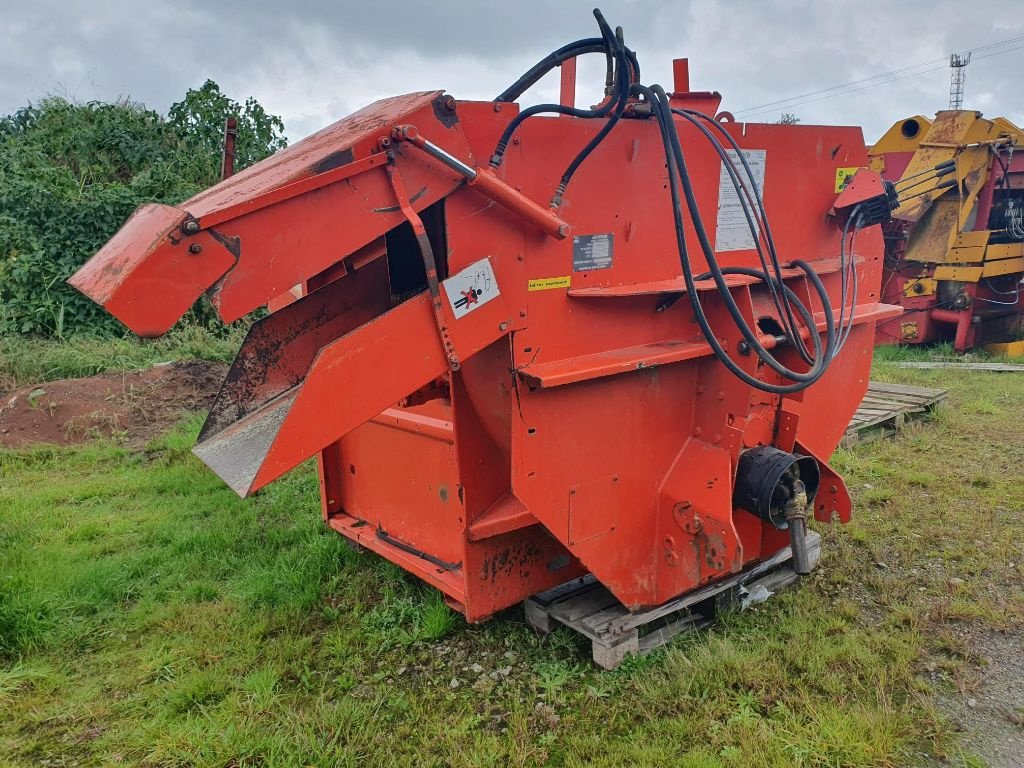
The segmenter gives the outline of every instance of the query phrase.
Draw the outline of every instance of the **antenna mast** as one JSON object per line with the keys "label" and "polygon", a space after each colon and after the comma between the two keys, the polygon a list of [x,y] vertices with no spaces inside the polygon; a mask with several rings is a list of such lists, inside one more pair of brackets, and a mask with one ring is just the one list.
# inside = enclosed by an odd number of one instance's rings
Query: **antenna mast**
{"label": "antenna mast", "polygon": [[971,52],[964,54],[952,54],[950,59],[951,77],[949,107],[952,111],[962,109],[964,96],[965,70],[971,59]]}

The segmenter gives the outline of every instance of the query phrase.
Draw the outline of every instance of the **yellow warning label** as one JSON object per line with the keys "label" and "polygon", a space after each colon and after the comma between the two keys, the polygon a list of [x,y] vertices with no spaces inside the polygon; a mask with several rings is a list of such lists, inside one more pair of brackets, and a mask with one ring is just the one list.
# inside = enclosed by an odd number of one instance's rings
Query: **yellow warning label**
{"label": "yellow warning label", "polygon": [[528,280],[528,291],[537,291],[561,288],[567,288],[570,286],[571,276],[564,276],[562,277],[553,277]]}
{"label": "yellow warning label", "polygon": [[842,167],[836,169],[835,186],[834,192],[838,194],[843,191],[861,167]]}

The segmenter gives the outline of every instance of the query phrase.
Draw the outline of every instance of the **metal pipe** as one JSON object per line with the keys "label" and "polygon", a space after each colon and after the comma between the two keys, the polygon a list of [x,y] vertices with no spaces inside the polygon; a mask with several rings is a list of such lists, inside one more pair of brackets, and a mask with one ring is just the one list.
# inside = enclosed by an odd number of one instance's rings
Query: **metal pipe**
{"label": "metal pipe", "polygon": [[486,196],[535,225],[545,233],[557,239],[563,239],[570,234],[571,228],[566,222],[496,177],[492,172],[474,168],[470,166],[421,136],[414,125],[400,125],[392,129],[392,137],[399,141],[407,141],[465,178],[468,184]]}
{"label": "metal pipe", "polygon": [[949,159],[930,168],[902,179],[896,182],[897,186],[915,178],[935,172],[937,172],[947,167],[955,167],[956,161],[955,159]]}
{"label": "metal pipe", "polygon": [[956,179],[948,179],[948,180],[940,183],[932,187],[913,194],[906,197],[900,197],[898,201],[901,206],[909,200],[937,191],[953,187],[958,183]]}
{"label": "metal pipe", "polygon": [[789,522],[788,528],[791,545],[793,571],[800,576],[807,576],[811,571],[806,541],[806,517],[802,514],[787,518]]}
{"label": "metal pipe", "polygon": [[438,146],[427,140],[417,136],[415,139],[410,139],[416,146],[420,148],[429,155],[466,178],[467,180],[472,181],[477,177],[477,171],[454,156],[450,154]]}
{"label": "metal pipe", "polygon": [[[920,178],[913,183],[905,186],[897,186],[898,193],[902,194],[908,190],[921,185],[940,178],[956,170],[955,164],[952,164],[936,172],[932,175],[925,178]],[[902,180],[899,184],[902,184],[909,179],[916,178],[916,177],[910,177],[906,180]],[[921,174],[916,175],[920,176]]]}

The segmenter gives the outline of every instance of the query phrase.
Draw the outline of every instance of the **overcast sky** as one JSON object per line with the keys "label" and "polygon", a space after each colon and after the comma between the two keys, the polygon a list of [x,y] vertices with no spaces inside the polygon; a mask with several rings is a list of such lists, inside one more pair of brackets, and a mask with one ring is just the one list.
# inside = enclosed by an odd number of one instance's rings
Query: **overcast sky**
{"label": "overcast sky", "polygon": [[[416,90],[442,88],[462,99],[491,99],[543,55],[571,40],[596,35],[591,2],[519,0],[496,2],[457,0],[324,1],[196,0],[0,0],[0,114],[52,93],[83,101],[128,97],[161,111],[209,77],[237,101],[254,95],[268,111],[282,116],[292,142],[380,97]],[[769,107],[755,118],[774,122],[783,111],[796,114],[803,123],[861,124],[870,141],[904,115],[933,113],[948,104],[949,71],[943,60],[950,54],[1024,36],[1024,8],[1015,2],[988,0],[780,0],[773,2],[710,0],[606,0],[600,5],[612,25],[623,25],[627,44],[637,52],[645,81],[671,85],[671,58],[690,57],[691,87],[723,92],[723,108],[736,112],[929,61],[934,71],[826,99],[811,95],[802,103]],[[1020,82],[1024,64],[1024,40],[978,52],[967,70],[965,106],[1024,124]],[[600,63],[581,69],[580,101],[596,98],[604,78]],[[532,91],[533,100],[557,100],[557,83],[551,78]]]}

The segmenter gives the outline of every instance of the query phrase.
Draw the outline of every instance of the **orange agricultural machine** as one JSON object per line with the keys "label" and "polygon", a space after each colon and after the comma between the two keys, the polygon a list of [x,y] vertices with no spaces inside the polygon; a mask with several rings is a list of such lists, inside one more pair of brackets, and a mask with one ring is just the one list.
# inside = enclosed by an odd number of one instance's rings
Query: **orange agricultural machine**
{"label": "orange agricultural machine", "polygon": [[882,300],[904,306],[905,315],[879,325],[879,342],[912,344],[951,341],[958,353],[986,343],[999,342],[1004,352],[1024,328],[1024,175],[1024,153],[1015,151],[1024,139],[1023,131],[1002,117],[989,121],[973,110],[940,111],[933,121],[919,115],[899,121],[870,149],[870,167],[894,183],[906,200],[893,214],[893,220],[885,226],[886,250]]}
{"label": "orange agricultural machine", "polygon": [[[253,324],[202,430],[194,453],[241,495],[251,494],[312,456],[317,457],[324,519],[333,529],[411,571],[443,592],[471,620],[480,620],[535,593],[589,571],[631,610],[659,604],[765,559],[791,544],[801,572],[806,516],[846,521],[852,508],[842,479],[826,464],[867,386],[876,322],[900,311],[879,303],[883,242],[878,227],[893,205],[892,187],[864,170],[836,197],[837,172],[869,162],[860,128],[737,123],[719,110],[719,93],[689,91],[686,60],[676,60],[673,93],[642,85],[637,59],[597,13],[602,36],[573,42],[541,61],[494,101],[459,101],[439,90],[383,99],[177,206],[144,205],[70,282],[144,337],[162,335],[205,292],[227,323],[269,304],[272,313]],[[592,52],[608,60],[606,97],[594,107],[574,107],[574,60]],[[516,102],[527,88],[561,66],[562,102],[521,109]],[[846,241],[864,227],[853,252]]]}

